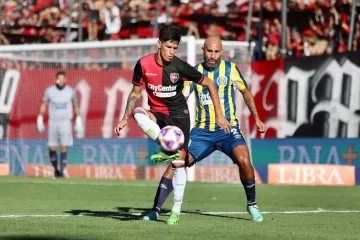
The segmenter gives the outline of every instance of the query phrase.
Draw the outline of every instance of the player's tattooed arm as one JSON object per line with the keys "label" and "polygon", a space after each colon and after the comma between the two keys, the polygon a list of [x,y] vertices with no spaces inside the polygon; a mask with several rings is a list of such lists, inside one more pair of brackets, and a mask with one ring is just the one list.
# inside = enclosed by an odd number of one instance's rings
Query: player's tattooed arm
{"label": "player's tattooed arm", "polygon": [[261,120],[257,111],[254,99],[249,89],[245,88],[245,89],[239,91],[242,93],[245,102],[247,106],[255,120],[256,126],[257,124],[258,130],[259,132],[264,133],[266,130],[266,126]]}
{"label": "player's tattooed arm", "polygon": [[134,85],[134,86],[130,94],[129,95],[127,102],[127,104],[124,115],[123,119],[128,119],[135,108],[137,102],[140,97],[141,91],[141,87],[139,86]]}
{"label": "player's tattooed arm", "polygon": [[251,97],[245,97],[245,100],[246,104],[248,107],[252,115],[255,119],[259,117],[257,111],[254,101],[255,100]]}
{"label": "player's tattooed arm", "polygon": [[128,119],[131,114],[135,108],[137,102],[140,97],[141,91],[141,87],[139,86],[134,85],[132,90],[128,97],[127,104],[123,118],[117,125],[114,130],[115,134],[119,136],[121,136],[121,130],[127,125]]}
{"label": "player's tattooed arm", "polygon": [[244,100],[248,108],[255,120],[258,119],[259,119],[259,117],[255,103],[254,99],[249,89],[245,88],[246,89],[241,90],[241,92],[243,95]]}
{"label": "player's tattooed arm", "polygon": [[141,87],[139,86],[134,85],[134,86],[130,93],[128,98],[124,115],[123,119],[117,124],[114,130],[115,134],[119,136],[121,136],[121,129],[123,129],[127,124],[129,118],[131,114],[134,110],[136,105],[136,102],[139,100],[141,92]]}
{"label": "player's tattooed arm", "polygon": [[128,101],[127,99],[127,104],[125,112],[123,119],[128,119],[132,112],[135,108],[136,103],[138,99],[138,97],[136,96],[129,96]]}

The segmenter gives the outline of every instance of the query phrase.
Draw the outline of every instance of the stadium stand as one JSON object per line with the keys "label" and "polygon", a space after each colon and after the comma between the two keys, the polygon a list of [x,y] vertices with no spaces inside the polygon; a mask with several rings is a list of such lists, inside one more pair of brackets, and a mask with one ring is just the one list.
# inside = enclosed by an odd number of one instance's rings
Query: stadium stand
{"label": "stadium stand", "polygon": [[[157,0],[84,0],[81,7],[78,0],[1,0],[1,44],[59,43],[70,41],[79,41],[79,25],[82,25],[82,40],[89,41],[149,38],[153,37],[153,31],[156,20]],[[352,0],[290,0],[288,4],[287,55],[295,57],[321,55],[347,51],[347,41],[350,30],[350,12]],[[205,38],[209,36],[221,36],[222,39],[244,41],[245,35],[246,18],[248,10],[248,0],[223,0],[219,1],[205,0],[171,0],[169,8],[169,17],[166,13],[166,1],[162,0],[158,20],[159,25],[169,22],[179,25],[183,30],[184,35],[193,35],[197,38]],[[260,23],[259,13],[260,9],[260,0],[255,0],[253,11],[250,40],[259,43],[259,27],[262,26],[262,44],[257,44],[253,60],[266,59],[275,59],[280,56],[281,28],[281,16],[282,0],[264,0],[264,21]],[[353,46],[354,51],[359,50],[360,36],[360,15],[357,14],[354,31]],[[71,28],[67,39],[66,33],[69,23]],[[359,13],[359,3],[357,9]]]}

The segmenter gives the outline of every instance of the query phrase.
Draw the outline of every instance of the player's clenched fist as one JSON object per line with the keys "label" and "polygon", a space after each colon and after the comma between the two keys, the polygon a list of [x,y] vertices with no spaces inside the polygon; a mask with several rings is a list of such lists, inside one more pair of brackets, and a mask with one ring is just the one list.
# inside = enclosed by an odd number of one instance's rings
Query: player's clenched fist
{"label": "player's clenched fist", "polygon": [[266,129],[266,125],[260,120],[258,120],[260,119],[256,120],[256,124],[258,128],[258,130],[260,133],[264,133]]}
{"label": "player's clenched fist", "polygon": [[117,136],[121,136],[120,130],[121,131],[127,124],[128,120],[126,119],[122,119],[117,125],[114,130],[114,131]]}

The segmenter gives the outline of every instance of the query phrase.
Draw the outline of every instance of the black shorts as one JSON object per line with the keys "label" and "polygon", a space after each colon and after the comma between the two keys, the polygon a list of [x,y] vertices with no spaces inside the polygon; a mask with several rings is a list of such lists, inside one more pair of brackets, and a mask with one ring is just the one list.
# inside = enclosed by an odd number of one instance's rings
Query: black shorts
{"label": "black shorts", "polygon": [[100,17],[99,10],[90,10],[89,13],[89,21],[92,23],[96,24],[100,24]]}
{"label": "black shorts", "polygon": [[180,128],[183,132],[184,136],[184,143],[182,149],[183,151],[187,151],[188,147],[189,138],[190,130],[190,119],[189,115],[183,115],[183,117],[176,117],[176,118],[168,116],[162,113],[156,112],[152,112],[152,113],[155,117],[160,128],[161,129],[166,126],[176,126]]}
{"label": "black shorts", "polygon": [[104,31],[103,40],[111,40],[112,36],[112,34],[106,34]]}

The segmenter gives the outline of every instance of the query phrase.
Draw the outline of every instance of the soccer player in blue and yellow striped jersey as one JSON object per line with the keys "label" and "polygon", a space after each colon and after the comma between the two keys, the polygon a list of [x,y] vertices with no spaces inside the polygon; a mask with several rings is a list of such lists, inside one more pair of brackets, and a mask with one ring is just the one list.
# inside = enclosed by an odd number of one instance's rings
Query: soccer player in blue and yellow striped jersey
{"label": "soccer player in blue and yellow striped jersey", "polygon": [[[241,91],[246,91],[248,87],[247,84],[235,63],[222,60],[218,60],[217,67],[212,69],[207,67],[204,62],[194,67],[206,76],[213,80],[217,88],[220,100],[222,110],[224,115],[233,127],[239,127],[239,121],[236,115],[235,99],[234,98],[235,88]],[[197,84],[192,84],[192,82],[188,82],[188,86],[184,93],[185,97],[190,92],[194,91],[197,99],[197,111],[195,127],[211,131],[218,130],[219,126],[216,124],[215,111],[208,90]]]}
{"label": "soccer player in blue and yellow striped jersey", "polygon": [[[216,124],[214,107],[207,89],[198,84],[188,82],[184,89],[183,93],[187,98],[193,90],[197,101],[197,113],[194,127],[191,131],[187,157],[187,166],[190,167],[208,156],[216,150],[221,151],[230,157],[233,161],[239,167],[240,179],[244,187],[247,198],[247,209],[255,222],[263,222],[263,217],[257,207],[255,187],[255,180],[254,169],[251,163],[249,151],[245,140],[240,129],[239,121],[236,115],[236,109],[234,101],[235,94],[235,90],[239,90],[242,94],[246,104],[250,111],[260,132],[264,132],[266,128],[265,124],[261,121],[256,109],[254,99],[243,77],[235,63],[221,60],[222,51],[222,43],[219,38],[211,37],[205,40],[203,50],[204,58],[204,62],[196,66],[195,68],[213,81],[217,88],[223,114],[232,126],[231,133],[226,133]],[[154,200],[154,211],[160,209],[167,196],[163,196]],[[179,219],[179,213],[172,212],[167,224],[177,224]],[[168,177],[173,173],[169,167],[163,176]],[[143,219],[150,220],[151,213]]]}

